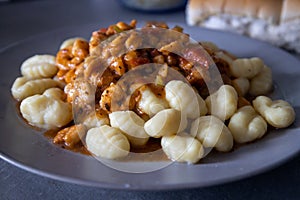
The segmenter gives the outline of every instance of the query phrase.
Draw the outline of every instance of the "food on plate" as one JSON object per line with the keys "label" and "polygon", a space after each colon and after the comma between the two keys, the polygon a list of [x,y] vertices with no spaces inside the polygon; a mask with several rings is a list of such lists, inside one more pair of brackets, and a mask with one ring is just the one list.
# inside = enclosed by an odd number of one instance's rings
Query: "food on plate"
{"label": "food on plate", "polygon": [[239,143],[251,142],[252,141],[256,139],[260,138],[266,133],[267,129],[267,124],[263,118],[256,112],[252,106],[248,105],[240,108],[237,111],[231,118],[229,122],[228,127],[232,134],[235,141]]}
{"label": "food on plate", "polygon": [[237,109],[238,103],[238,96],[236,91],[233,86],[227,85],[223,85],[214,93],[207,97],[205,101],[208,109],[208,113],[212,115],[216,116],[223,121],[228,119],[234,114]]}
{"label": "food on plate", "polygon": [[72,121],[73,117],[72,112],[72,108],[70,103],[64,101],[64,97],[65,95],[61,89],[57,88],[51,88],[46,90],[42,95],[38,94],[28,97],[21,102],[20,106],[20,110],[22,115],[28,122],[30,124],[37,127],[47,129],[53,129],[65,126]]}
{"label": "food on plate", "polygon": [[144,128],[147,134],[155,138],[159,138],[163,136],[173,135],[174,134],[179,133],[184,130],[187,126],[187,117],[184,115],[179,111],[175,109],[166,109],[159,112],[151,118],[145,123]]}
{"label": "food on plate", "polygon": [[277,128],[284,128],[289,126],[294,122],[295,118],[295,112],[293,108],[287,101],[281,100],[274,100],[274,101],[268,97],[264,96],[257,96],[253,101],[253,105],[257,112],[271,125]]}
{"label": "food on plate", "polygon": [[269,42],[275,45],[299,52],[300,52],[300,0],[271,0],[257,1],[235,0],[189,0],[186,9],[186,20],[189,25],[197,25],[209,28],[230,31],[249,36],[258,39]]}
{"label": "food on plate", "polygon": [[266,94],[272,90],[273,84],[272,77],[272,73],[271,68],[265,65],[264,65],[263,69],[256,75],[250,80],[250,84],[249,93],[250,94],[254,96],[262,95]]}
{"label": "food on plate", "polygon": [[[250,88],[250,83],[248,79],[246,78],[240,77],[232,80],[232,85],[235,89],[239,96],[245,96],[248,92]],[[256,87],[253,87],[253,89],[255,88],[256,90]]]}
{"label": "food on plate", "polygon": [[144,128],[145,121],[134,112],[132,111],[117,111],[109,114],[109,117],[111,126],[120,129],[126,136],[130,142],[131,145],[136,146],[144,146],[147,142],[148,141],[150,136],[147,134]]}
{"label": "food on plate", "polygon": [[67,84],[73,82],[73,81],[76,77],[83,69],[83,64],[85,59],[89,54],[89,44],[86,40],[82,39],[76,39],[75,41],[71,42],[69,42],[69,40],[64,41],[62,45],[70,43],[70,45],[66,47],[61,49],[57,52],[56,59],[56,64],[59,70],[58,71],[56,75],[57,78]]}
{"label": "food on plate", "polygon": [[64,40],[66,41],[63,41],[59,48],[60,49],[64,49],[68,47],[68,46],[72,46],[73,45],[75,41],[86,41],[87,43],[86,39],[85,39],[81,37],[73,37],[75,38],[71,38]]}
{"label": "food on plate", "polygon": [[97,156],[99,156],[103,158],[114,159],[124,157],[128,155],[129,153],[130,145],[128,140],[126,136],[118,129],[107,125],[102,125],[104,126],[93,128],[88,130],[86,137],[86,139],[87,149]]}
{"label": "food on plate", "polygon": [[168,136],[163,136],[161,140],[161,145],[163,150],[168,157],[169,158],[174,161],[180,162],[195,163],[199,161],[204,155],[204,149],[199,141],[193,137],[186,135],[180,136],[182,135],[172,135]]}
{"label": "food on plate", "polygon": [[151,117],[153,116],[160,111],[165,109],[169,108],[169,104],[166,99],[157,97],[154,92],[152,92],[151,88],[147,86],[143,86],[141,90],[140,91],[140,99],[138,102],[137,108],[143,112]]}
{"label": "food on plate", "polygon": [[243,58],[235,59],[230,65],[230,70],[233,76],[236,77],[242,77],[251,79],[252,78],[258,74],[262,69],[264,65],[263,66],[263,62],[260,58],[254,57],[254,58],[247,59],[249,58]]}
{"label": "food on plate", "polygon": [[63,88],[63,83],[56,80],[50,78],[32,79],[31,79],[24,76],[22,77],[18,77],[14,82],[11,89],[12,94],[14,98],[21,101],[22,100],[33,95],[37,94],[41,94],[46,90],[50,88],[57,87]]}
{"label": "food on plate", "polygon": [[192,87],[191,88],[188,84],[181,81],[176,80],[172,80],[166,84],[165,89],[166,95],[166,99],[169,103],[171,108],[173,108],[180,111],[189,118],[193,119],[201,115],[205,115],[207,112],[207,108],[205,104],[205,102],[200,95],[195,92]]}
{"label": "food on plate", "polygon": [[147,145],[155,141],[169,159],[179,162],[197,163],[213,149],[222,152],[230,152],[236,143],[248,143],[263,137],[267,132],[268,126],[283,128],[291,125],[295,119],[295,113],[291,105],[283,100],[273,101],[267,96],[273,89],[272,71],[260,57],[239,58],[220,48],[212,42],[205,41],[199,42],[194,41],[178,26],[171,28],[165,23],[149,22],[141,28],[136,28],[137,21],[133,20],[129,23],[120,22],[98,30],[92,33],[90,40],[78,37],[67,39],[60,46],[55,56],[49,55],[36,55],[24,61],[21,67],[22,77],[17,77],[11,88],[12,96],[19,101],[21,116],[31,125],[54,133],[53,142],[68,149],[86,148],[93,156],[109,159],[123,159],[133,152],[150,152],[154,150]]}
{"label": "food on plate", "polygon": [[21,74],[25,77],[30,78],[28,79],[45,78],[50,78],[56,75],[58,69],[56,65],[55,58],[55,56],[49,55],[36,55],[32,57],[31,57],[25,61],[23,63],[21,67]]}
{"label": "food on plate", "polygon": [[192,123],[191,128],[191,135],[195,136],[202,144],[205,148],[215,148],[219,151],[223,152],[227,152],[231,150],[233,146],[233,138],[231,133],[227,126],[225,125],[223,121],[213,115],[208,115],[210,116],[203,116],[198,118]]}

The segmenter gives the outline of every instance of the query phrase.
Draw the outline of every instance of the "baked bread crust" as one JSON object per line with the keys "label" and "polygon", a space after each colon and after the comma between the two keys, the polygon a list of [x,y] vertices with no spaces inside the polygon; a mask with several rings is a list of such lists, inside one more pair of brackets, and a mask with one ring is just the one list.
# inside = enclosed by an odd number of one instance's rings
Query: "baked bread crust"
{"label": "baked bread crust", "polygon": [[262,19],[272,24],[280,24],[290,20],[300,19],[300,0],[243,0],[189,0],[187,7],[187,20],[189,24],[194,25],[210,16],[218,14],[226,14],[244,16]]}
{"label": "baked bread crust", "polygon": [[300,0],[219,0],[189,0],[186,9],[186,20],[188,25],[197,25],[209,28],[229,31],[250,36],[251,37],[269,42],[274,45],[300,53]]}
{"label": "baked bread crust", "polygon": [[283,3],[281,15],[281,23],[284,23],[293,20],[300,20],[300,0],[285,0]]}

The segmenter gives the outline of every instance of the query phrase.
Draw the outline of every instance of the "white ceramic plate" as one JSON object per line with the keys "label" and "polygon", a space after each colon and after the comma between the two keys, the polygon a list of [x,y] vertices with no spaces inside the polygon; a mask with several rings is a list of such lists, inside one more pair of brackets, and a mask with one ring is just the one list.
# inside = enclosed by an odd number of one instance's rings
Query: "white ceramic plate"
{"label": "white ceramic plate", "polygon": [[[87,156],[62,149],[52,144],[42,133],[31,128],[17,115],[16,103],[10,95],[10,87],[16,77],[20,75],[19,68],[23,60],[35,54],[42,54],[46,53],[55,54],[62,41],[67,38],[77,36],[89,38],[92,31],[109,24],[93,24],[80,27],[69,27],[39,35],[14,44],[9,47],[0,50],[1,73],[0,84],[1,93],[0,102],[0,125],[1,129],[0,138],[0,157],[13,164],[24,169],[40,175],[68,182],[107,188],[122,188],[150,190],[173,189],[208,186],[240,179],[265,171],[280,164],[298,153],[300,149],[300,133],[299,128],[300,124],[298,116],[293,125],[287,129],[273,130],[264,138],[254,143],[240,147],[230,153],[220,154],[212,154],[207,157],[200,164],[192,165],[175,163],[163,169],[153,172],[138,174],[127,173],[114,170],[101,164],[91,156]],[[213,31],[196,27],[186,27],[182,25],[194,40],[205,40],[212,41],[222,48],[227,50],[240,57],[246,57],[259,56],[272,68],[276,89],[273,96],[282,98],[290,102],[295,108],[297,115],[299,115],[300,95],[300,62],[288,53],[264,43],[234,34]],[[146,163],[151,165],[156,163]]]}

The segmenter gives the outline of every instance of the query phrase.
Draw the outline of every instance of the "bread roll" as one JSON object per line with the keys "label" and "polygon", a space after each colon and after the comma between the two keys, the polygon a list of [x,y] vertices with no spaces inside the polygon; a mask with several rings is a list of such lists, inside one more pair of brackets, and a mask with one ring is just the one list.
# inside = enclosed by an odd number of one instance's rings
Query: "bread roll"
{"label": "bread roll", "polygon": [[300,0],[263,0],[265,1],[257,0],[189,0],[186,9],[186,20],[189,25],[198,25],[209,28],[216,29],[225,30],[242,34],[258,39],[266,41],[283,48],[296,51],[300,54]]}
{"label": "bread roll", "polygon": [[282,23],[287,22],[293,20],[299,20],[300,18],[300,0],[286,0],[282,2],[284,3],[283,4],[281,12],[281,21]]}

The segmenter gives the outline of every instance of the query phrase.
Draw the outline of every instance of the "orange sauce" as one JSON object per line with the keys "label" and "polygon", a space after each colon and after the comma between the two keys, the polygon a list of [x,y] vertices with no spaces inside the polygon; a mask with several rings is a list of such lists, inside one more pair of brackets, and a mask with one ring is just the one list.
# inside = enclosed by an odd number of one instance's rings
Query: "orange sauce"
{"label": "orange sauce", "polygon": [[[64,144],[65,143],[56,144],[52,142],[53,144],[58,146],[64,149],[66,149],[74,152],[79,153],[86,155],[91,155],[91,154],[82,143],[83,142],[80,142],[77,144],[71,147]],[[56,135],[58,131],[56,130],[49,130],[44,133],[44,136],[52,141],[53,141],[53,139]]]}

